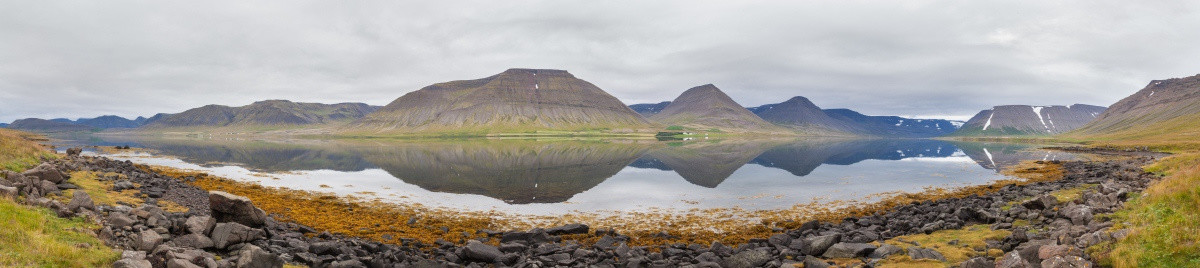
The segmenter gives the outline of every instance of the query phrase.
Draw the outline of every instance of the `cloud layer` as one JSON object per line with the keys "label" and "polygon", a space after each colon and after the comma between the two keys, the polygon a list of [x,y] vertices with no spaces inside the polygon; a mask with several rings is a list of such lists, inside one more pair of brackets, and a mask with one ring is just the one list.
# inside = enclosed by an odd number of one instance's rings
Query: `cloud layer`
{"label": "cloud layer", "polygon": [[229,1],[4,1],[0,3],[0,123],[28,117],[89,117],[112,114],[130,117],[180,111],[208,104],[241,105],[268,98],[313,102],[363,102],[381,106],[406,93],[437,82],[485,77],[513,67],[565,69],[605,89],[628,104],[670,100],[691,86],[714,83],[746,106],[779,102],[800,94],[825,108],[851,108],[868,114],[965,117],[992,106],[1006,104],[1111,104],[1152,80],[1200,74],[1200,5],[1193,1],[908,1],[578,1],[432,1],[399,3],[395,1],[253,2]]}

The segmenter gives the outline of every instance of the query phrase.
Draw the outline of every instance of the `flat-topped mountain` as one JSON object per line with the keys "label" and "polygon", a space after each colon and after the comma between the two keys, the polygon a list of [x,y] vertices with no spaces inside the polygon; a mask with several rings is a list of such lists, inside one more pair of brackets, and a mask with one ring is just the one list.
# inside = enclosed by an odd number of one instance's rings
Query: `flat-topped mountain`
{"label": "flat-topped mountain", "polygon": [[1022,135],[1049,135],[1065,133],[1083,126],[1105,111],[1105,107],[1081,104],[1076,104],[1069,106],[1047,106],[1009,105],[997,106],[988,110],[983,110],[969,120],[957,131],[952,135],[963,136],[999,136]]}
{"label": "flat-topped mountain", "polygon": [[160,114],[146,120],[146,128],[192,127],[260,126],[311,125],[350,121],[364,116],[378,108],[361,103],[342,103],[336,104],[300,103],[283,100],[267,100],[240,107],[232,107],[220,105],[209,105],[192,109],[176,114]]}
{"label": "flat-topped mountain", "polygon": [[868,116],[849,109],[825,109],[825,113],[835,119],[849,124],[852,128],[851,132],[869,136],[908,138],[923,138],[943,136],[955,132],[959,124],[948,120],[940,119],[913,119],[896,116]]}
{"label": "flat-topped mountain", "polygon": [[651,124],[619,100],[594,85],[563,70],[533,69],[509,69],[499,74],[480,79],[455,81],[434,84],[406,94],[375,112],[351,124],[345,132],[387,133],[442,132],[488,132],[554,130],[589,130],[606,129],[614,131],[644,129],[650,128]]}
{"label": "flat-topped mountain", "polygon": [[73,123],[77,124],[89,126],[96,128],[101,128],[105,129],[110,128],[135,128],[141,126],[140,122],[113,115],[107,115],[94,118],[80,118]]}
{"label": "flat-topped mountain", "polygon": [[1200,105],[1200,74],[1195,76],[1151,81],[1146,87],[1114,104],[1098,115],[1097,119],[1069,134],[1076,136],[1107,136],[1115,138],[1121,138],[1134,135],[1143,136],[1154,136],[1162,139],[1197,140],[1200,136]]}
{"label": "flat-topped mountain", "polygon": [[723,131],[740,132],[781,132],[785,130],[764,120],[734,101],[717,87],[711,84],[707,84],[688,89],[658,113],[648,118],[650,121],[669,126],[680,126],[701,129],[719,129]]}
{"label": "flat-topped mountain", "polygon": [[13,129],[24,130],[34,132],[64,132],[87,131],[92,130],[93,127],[66,122],[61,122],[35,118],[29,118],[17,120],[7,126],[7,128]]}
{"label": "flat-topped mountain", "polygon": [[649,104],[638,104],[628,105],[631,109],[645,117],[651,116],[660,112],[665,108],[672,102],[668,101],[664,101],[664,102]]}

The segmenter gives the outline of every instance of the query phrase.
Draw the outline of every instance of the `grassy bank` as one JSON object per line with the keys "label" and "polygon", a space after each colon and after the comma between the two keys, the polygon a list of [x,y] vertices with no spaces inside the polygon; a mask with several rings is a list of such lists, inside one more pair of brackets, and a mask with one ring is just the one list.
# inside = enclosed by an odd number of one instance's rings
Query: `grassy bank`
{"label": "grassy bank", "polygon": [[[0,198],[0,258],[0,266],[7,267],[97,267],[108,266],[119,258],[120,253],[105,246],[92,232],[100,227],[82,218],[66,219],[60,218],[53,212],[47,209],[21,205],[15,200]],[[39,139],[32,134],[4,129],[0,129],[0,168],[7,170],[20,171],[39,163],[41,158],[50,158],[55,156],[34,141]]]}
{"label": "grassy bank", "polygon": [[33,134],[0,128],[0,169],[16,171],[22,171],[35,165],[41,162],[41,158],[54,158],[53,154],[34,141],[42,139]]}
{"label": "grassy bank", "polygon": [[1163,179],[1150,186],[1141,197],[1126,204],[1126,209],[1115,214],[1115,219],[1133,230],[1129,236],[1112,245],[1104,245],[1112,249],[1101,262],[1111,264],[1115,267],[1200,267],[1200,153],[1191,152],[1172,156],[1146,168],[1148,171],[1165,175]]}

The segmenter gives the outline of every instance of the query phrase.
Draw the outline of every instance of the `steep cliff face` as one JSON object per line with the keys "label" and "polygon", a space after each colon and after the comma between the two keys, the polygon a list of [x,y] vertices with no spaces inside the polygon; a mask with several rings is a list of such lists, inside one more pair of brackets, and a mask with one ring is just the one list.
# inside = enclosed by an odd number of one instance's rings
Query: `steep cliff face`
{"label": "steep cliff face", "polygon": [[999,136],[1022,135],[1051,135],[1065,133],[1079,128],[1098,117],[1105,109],[1104,107],[1080,104],[1068,106],[1046,106],[1012,105],[996,106],[992,109],[982,111],[970,119],[957,131],[952,135],[965,136]]}
{"label": "steep cliff face", "polygon": [[689,89],[682,94],[659,112],[648,119],[653,122],[669,126],[680,126],[701,129],[718,129],[722,131],[737,132],[785,132],[787,131],[764,120],[734,101],[717,87],[711,84],[707,84]]}
{"label": "steep cliff face", "polygon": [[649,123],[619,100],[589,82],[577,78],[566,71],[539,69],[510,69],[502,73],[481,79],[438,83],[407,94],[349,126],[345,132],[447,132],[557,130],[632,129],[650,128]]}
{"label": "steep cliff face", "polygon": [[1173,139],[1186,140],[1190,138],[1200,138],[1200,105],[1200,75],[1190,77],[1151,81],[1146,87],[1114,104],[1098,116],[1098,118],[1069,135],[1078,136],[1105,136],[1115,138],[1123,138],[1135,136],[1152,136],[1156,139]]}
{"label": "steep cliff face", "polygon": [[300,103],[283,100],[267,100],[240,107],[233,107],[218,105],[209,105],[188,110],[178,114],[159,114],[146,120],[146,128],[192,127],[264,126],[305,125],[324,124],[338,122],[345,122],[362,117],[376,109],[375,107],[360,103],[321,104],[317,103]]}

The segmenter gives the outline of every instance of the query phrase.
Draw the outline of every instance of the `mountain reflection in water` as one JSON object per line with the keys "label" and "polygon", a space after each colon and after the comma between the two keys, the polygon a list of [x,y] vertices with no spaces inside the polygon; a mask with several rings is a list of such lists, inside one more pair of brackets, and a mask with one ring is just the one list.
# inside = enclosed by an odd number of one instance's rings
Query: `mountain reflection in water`
{"label": "mountain reflection in water", "polygon": [[[351,172],[380,168],[396,179],[432,192],[480,195],[497,199],[509,204],[560,203],[597,186],[622,171],[641,169],[671,171],[690,184],[705,188],[718,189],[748,164],[785,171],[795,178],[792,184],[803,183],[799,178],[809,175],[823,165],[853,166],[867,160],[938,159],[973,161],[981,168],[997,170],[1028,160],[1065,160],[1074,158],[1073,154],[1038,149],[1037,145],[908,139],[900,140],[877,139],[847,140],[842,139],[798,140],[703,140],[663,142],[654,140],[558,141],[514,140],[450,140],[385,142],[381,141],[260,141],[118,137],[84,139],[81,144],[135,144],[162,154],[176,157],[186,162],[211,167],[232,165],[266,173],[319,170]],[[649,173],[645,179],[662,179],[663,173]]]}

